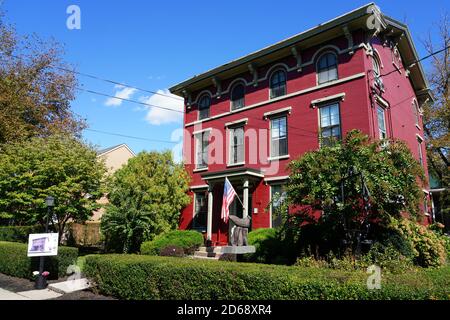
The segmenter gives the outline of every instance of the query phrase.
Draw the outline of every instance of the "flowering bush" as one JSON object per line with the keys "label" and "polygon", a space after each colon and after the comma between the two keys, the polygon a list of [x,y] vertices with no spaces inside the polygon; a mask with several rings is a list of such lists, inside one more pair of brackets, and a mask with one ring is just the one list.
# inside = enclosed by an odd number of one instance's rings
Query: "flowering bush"
{"label": "flowering bush", "polygon": [[399,232],[404,238],[407,241],[411,244],[415,264],[425,267],[439,267],[445,264],[447,259],[446,244],[446,240],[428,228],[413,221],[406,219],[397,220],[393,218],[390,223],[391,228]]}

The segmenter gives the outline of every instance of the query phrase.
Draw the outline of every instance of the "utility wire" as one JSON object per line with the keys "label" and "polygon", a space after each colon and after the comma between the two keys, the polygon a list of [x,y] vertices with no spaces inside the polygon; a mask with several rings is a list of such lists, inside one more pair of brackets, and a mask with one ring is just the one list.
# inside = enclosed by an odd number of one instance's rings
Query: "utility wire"
{"label": "utility wire", "polygon": [[79,87],[75,87],[75,89],[89,93],[106,97],[117,99],[124,101],[133,103],[147,106],[162,109],[179,113],[184,113],[184,111],[178,110],[173,109],[161,106],[151,104],[140,101],[124,98],[115,96],[92,90]]}
{"label": "utility wire", "polygon": [[177,144],[178,142],[171,141],[165,140],[152,139],[148,138],[134,136],[121,134],[117,133],[104,131],[93,129],[86,128],[84,130],[92,132],[99,133],[107,135],[117,136],[127,138],[146,141],[164,143],[173,144]]}
{"label": "utility wire", "polygon": [[[95,75],[82,72],[50,64],[50,67],[63,71],[68,72],[82,76],[101,81],[133,89],[140,91],[162,96],[176,100],[180,101],[184,101],[184,99],[182,98],[171,95],[165,94],[158,92],[146,89],[124,83],[109,79],[100,77]],[[10,56],[17,59],[20,59],[20,57],[12,54]]]}

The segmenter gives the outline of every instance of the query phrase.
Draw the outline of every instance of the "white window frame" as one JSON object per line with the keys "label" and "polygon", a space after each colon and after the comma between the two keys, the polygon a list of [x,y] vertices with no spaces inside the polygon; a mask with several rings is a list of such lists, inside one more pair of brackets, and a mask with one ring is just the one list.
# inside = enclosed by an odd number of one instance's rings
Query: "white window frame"
{"label": "white window frame", "polygon": [[[194,172],[204,171],[208,170],[209,165],[208,160],[209,162],[209,143],[210,133],[211,129],[204,129],[206,130],[199,131],[194,133],[195,141],[195,168]],[[207,157],[206,162],[206,166],[199,166],[200,164],[198,156],[201,148],[202,152],[202,156],[203,154],[203,144],[204,140],[203,139],[204,135],[207,135],[208,146],[207,144],[206,148]]]}
{"label": "white window frame", "polygon": [[[289,149],[288,128],[288,118],[287,114],[281,114],[269,118],[270,123],[270,127],[269,134],[270,132],[269,151],[269,161],[274,160],[285,159],[290,157],[289,153]],[[272,121],[277,120],[282,118],[285,118],[285,126],[286,134],[285,138],[286,142],[286,154],[280,155],[281,154],[275,155],[273,154],[272,143],[273,142],[272,131],[273,130]]]}
{"label": "white window frame", "polygon": [[[227,166],[236,166],[245,165],[245,153],[246,149],[245,136],[245,126],[246,125],[243,124],[234,126],[228,128],[228,139],[229,143],[228,152],[228,162]],[[242,147],[243,157],[242,155],[243,161],[240,161],[234,162],[232,158],[233,158],[234,154],[233,153],[234,141],[233,136],[234,138],[234,131],[238,129],[242,129],[243,135],[243,140]]]}
{"label": "white window frame", "polygon": [[[271,100],[286,96],[288,93],[287,88],[288,82],[288,78],[287,76],[288,74],[286,69],[282,67],[279,67],[277,68],[271,72],[269,79],[269,100]],[[272,78],[278,71],[282,71],[284,73],[285,79],[285,93],[282,95],[274,97],[272,93]]]}
{"label": "white window frame", "polygon": [[[315,68],[316,66],[315,72],[316,70],[316,81],[317,85],[321,85],[329,83],[339,80],[339,73],[338,69],[339,63],[338,54],[335,52],[331,50],[328,50],[324,52],[320,54],[321,55],[317,58]],[[332,54],[335,56],[336,62],[336,79],[320,82],[320,80],[319,73],[320,75],[319,66],[320,61],[326,54]]]}
{"label": "white window frame", "polygon": [[[246,84],[242,81],[238,81],[231,87],[230,94],[230,111],[241,110],[239,109],[245,108],[246,104],[245,106],[246,87]],[[233,103],[233,99],[232,101],[233,96],[233,92],[236,87],[240,85],[243,86],[244,90],[244,94],[242,99],[243,101],[243,105],[239,108],[234,108]]]}
{"label": "white window frame", "polygon": [[[377,115],[377,121],[379,137],[380,140],[386,139],[388,138],[387,131],[386,113],[386,109],[381,106],[378,103],[377,106],[377,111],[376,109]],[[383,118],[384,132],[380,127],[380,123],[379,125],[380,120],[379,117],[379,113],[380,109],[382,112]],[[384,134],[384,137],[381,135]]]}
{"label": "white window frame", "polygon": [[[319,135],[319,146],[322,147],[323,145],[323,139],[322,134],[323,130],[322,123],[322,119],[321,110],[324,108],[329,107],[333,105],[337,105],[338,107],[339,121],[339,140],[342,140],[342,130],[341,111],[340,113],[341,107],[341,103],[338,101],[328,103],[317,106],[318,114]],[[335,127],[333,126],[327,126],[329,127],[325,127],[325,129],[331,127]]]}
{"label": "white window frame", "polygon": [[[198,121],[202,121],[210,118],[211,116],[211,112],[212,98],[210,94],[208,93],[203,93],[199,98],[197,103],[198,115]],[[201,118],[200,115],[201,114],[200,103],[204,97],[208,97],[210,102],[209,104],[208,111],[208,116],[204,118]]]}

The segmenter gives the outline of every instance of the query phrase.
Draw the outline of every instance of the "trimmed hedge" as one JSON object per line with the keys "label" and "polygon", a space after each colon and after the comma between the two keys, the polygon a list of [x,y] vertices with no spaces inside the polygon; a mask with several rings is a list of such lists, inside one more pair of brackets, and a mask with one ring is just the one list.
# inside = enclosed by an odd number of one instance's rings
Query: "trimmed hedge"
{"label": "trimmed hedge", "polygon": [[182,248],[186,254],[192,254],[199,246],[203,245],[204,241],[203,235],[197,231],[187,230],[176,230],[156,236],[154,240],[142,243],[141,248],[141,254],[146,255],[159,255],[163,249],[170,246]]}
{"label": "trimmed hedge", "polygon": [[29,234],[40,233],[43,229],[42,227],[37,225],[38,226],[0,226],[0,241],[15,242],[27,243]]}
{"label": "trimmed hedge", "polygon": [[[0,273],[6,274],[11,276],[23,278],[32,278],[32,272],[39,270],[39,257],[31,258],[27,257],[27,244],[10,242],[0,242]],[[59,277],[65,277],[68,265],[76,264],[79,249],[70,247],[58,247],[58,256],[45,258],[44,270],[50,272],[49,279],[56,279]]]}
{"label": "trimmed hedge", "polygon": [[367,290],[367,274],[362,271],[347,271],[316,268],[309,268],[243,263],[197,260],[184,258],[162,257],[135,255],[91,255],[86,257],[84,272],[96,284],[101,293],[122,299],[135,300],[152,300],[156,299],[171,300],[250,300],[269,299],[282,300],[368,299],[450,299],[450,267],[432,270],[423,270],[403,273],[399,275],[383,274],[381,290]]}

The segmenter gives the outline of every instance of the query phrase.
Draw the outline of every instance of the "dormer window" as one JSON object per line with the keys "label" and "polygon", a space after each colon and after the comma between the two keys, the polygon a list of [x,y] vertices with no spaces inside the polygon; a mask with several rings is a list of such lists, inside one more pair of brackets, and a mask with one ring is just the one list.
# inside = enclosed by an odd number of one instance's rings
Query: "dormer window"
{"label": "dormer window", "polygon": [[232,90],[231,93],[231,108],[232,110],[236,110],[244,107],[245,105],[245,87],[243,83],[239,83],[235,85],[234,85]]}
{"label": "dormer window", "polygon": [[321,84],[336,80],[338,79],[337,58],[335,54],[331,52],[327,52],[320,57],[317,64],[318,84]]}
{"label": "dormer window", "polygon": [[270,97],[271,99],[279,97],[286,95],[286,79],[287,81],[286,72],[283,70],[279,69],[273,73],[270,79]]}
{"label": "dormer window", "polygon": [[204,119],[209,118],[210,114],[210,111],[211,99],[209,95],[205,94],[200,99],[198,105],[199,114],[199,118],[197,119],[201,120]]}

